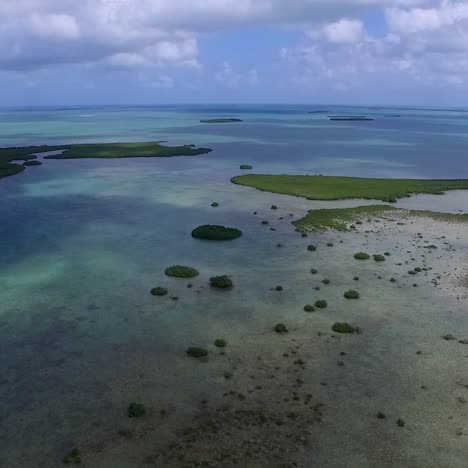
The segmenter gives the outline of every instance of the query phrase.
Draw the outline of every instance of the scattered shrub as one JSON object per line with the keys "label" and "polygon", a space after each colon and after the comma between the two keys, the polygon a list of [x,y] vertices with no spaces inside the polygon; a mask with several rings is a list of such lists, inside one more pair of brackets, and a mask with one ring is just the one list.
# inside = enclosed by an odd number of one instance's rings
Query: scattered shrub
{"label": "scattered shrub", "polygon": [[131,418],[135,418],[142,417],[146,412],[145,406],[144,405],[140,403],[133,402],[129,404],[128,409],[128,417]]}
{"label": "scattered shrub", "polygon": [[317,270],[313,268],[310,270],[311,274],[315,274],[314,275],[318,273],[318,270]]}
{"label": "scattered shrub", "polygon": [[204,225],[198,227],[192,231],[192,237],[199,239],[210,240],[220,240],[218,241],[230,240],[238,238],[242,236],[242,231],[238,230],[238,229],[226,227],[218,225]]}
{"label": "scattered shrub", "polygon": [[385,256],[379,254],[375,254],[374,256],[373,254],[373,257],[376,262],[384,262],[385,260]]}
{"label": "scattered shrub", "polygon": [[359,299],[360,295],[359,292],[358,292],[354,290],[349,290],[344,293],[344,297],[348,299]]}
{"label": "scattered shrub", "polygon": [[187,355],[194,358],[200,358],[205,357],[208,355],[208,351],[206,349],[199,347],[189,347],[186,352]]}
{"label": "scattered shrub", "polygon": [[317,247],[314,245],[309,245],[307,248],[307,250],[313,252],[317,250]]}
{"label": "scattered shrub", "polygon": [[360,260],[368,260],[370,257],[370,255],[364,252],[359,252],[354,255],[354,257],[355,259]]}
{"label": "scattered shrub", "polygon": [[304,311],[307,312],[313,312],[315,311],[315,307],[309,304],[304,306]]}
{"label": "scattered shrub", "polygon": [[240,169],[243,170],[249,170],[253,169],[253,166],[251,165],[244,164],[240,166]]}
{"label": "scattered shrub", "polygon": [[278,333],[284,334],[289,332],[286,326],[282,323],[279,323],[275,325],[274,330]]}
{"label": "scattered shrub", "polygon": [[211,207],[219,207],[219,203],[217,202],[213,202],[211,205]]}
{"label": "scattered shrub", "polygon": [[227,289],[232,287],[233,283],[231,279],[227,276],[225,275],[221,275],[223,276],[219,276],[211,277],[209,280],[211,286],[215,288],[222,289]]}
{"label": "scattered shrub", "polygon": [[271,205],[271,209],[273,210],[277,210],[279,208],[275,205]]}
{"label": "scattered shrub", "polygon": [[332,330],[338,333],[353,333],[356,331],[355,327],[354,327],[349,324],[345,322],[337,322],[332,326]]}
{"label": "scattered shrub", "polygon": [[79,449],[75,447],[63,458],[63,463],[68,465],[73,464],[81,464],[81,454]]}
{"label": "scattered shrub", "polygon": [[223,348],[227,346],[227,342],[226,340],[222,338],[219,338],[214,341],[214,345],[219,348]]}
{"label": "scattered shrub", "polygon": [[275,287],[275,291],[279,292],[283,291],[283,287],[279,285]]}
{"label": "scattered shrub", "polygon": [[168,289],[163,287],[156,287],[151,290],[151,294],[154,296],[166,296],[168,293]]}
{"label": "scattered shrub", "polygon": [[194,269],[195,268],[179,265],[176,265],[166,268],[165,273],[167,276],[179,278],[192,278],[199,275],[199,274],[198,270]]}
{"label": "scattered shrub", "polygon": [[315,303],[315,307],[318,308],[322,309],[327,308],[328,304],[327,301],[323,300],[317,300]]}

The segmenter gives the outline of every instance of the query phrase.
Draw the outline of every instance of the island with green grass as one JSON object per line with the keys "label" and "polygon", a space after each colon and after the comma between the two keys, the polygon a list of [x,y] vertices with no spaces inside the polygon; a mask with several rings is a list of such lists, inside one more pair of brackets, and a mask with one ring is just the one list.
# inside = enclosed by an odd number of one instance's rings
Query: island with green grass
{"label": "island with green grass", "polygon": [[210,119],[200,120],[201,123],[215,124],[230,123],[235,123],[242,122],[243,120],[236,118],[218,118],[214,119]]}
{"label": "island with green grass", "polygon": [[374,119],[370,117],[364,116],[330,116],[328,117],[330,121],[373,121]]}
{"label": "island with green grass", "polygon": [[468,223],[468,214],[457,214],[436,212],[420,210],[410,210],[397,208],[389,205],[371,205],[369,206],[361,206],[349,208],[323,209],[310,210],[306,216],[293,222],[297,232],[304,233],[325,231],[329,229],[340,231],[350,231],[356,227],[354,223],[361,224],[361,222],[370,218],[397,217],[412,217],[430,218],[435,220],[454,223]]}
{"label": "island with green grass", "polygon": [[468,179],[451,179],[447,180],[425,179],[392,179],[325,176],[283,175],[269,175],[250,174],[234,177],[231,181],[236,184],[252,187],[262,191],[289,195],[306,198],[312,200],[370,199],[388,202],[394,202],[398,199],[417,194],[442,194],[447,190],[468,189]]}
{"label": "island with green grass", "polygon": [[206,154],[212,151],[210,148],[198,148],[193,145],[173,146],[166,146],[159,142],[135,142],[131,143],[76,144],[62,145],[47,145],[37,146],[0,148],[0,178],[17,174],[25,169],[24,165],[14,164],[13,161],[27,161],[31,166],[31,161],[38,159],[36,155],[42,153],[60,151],[60,153],[46,156],[43,159],[66,159],[99,158],[109,159],[122,158],[157,157],[192,156]]}

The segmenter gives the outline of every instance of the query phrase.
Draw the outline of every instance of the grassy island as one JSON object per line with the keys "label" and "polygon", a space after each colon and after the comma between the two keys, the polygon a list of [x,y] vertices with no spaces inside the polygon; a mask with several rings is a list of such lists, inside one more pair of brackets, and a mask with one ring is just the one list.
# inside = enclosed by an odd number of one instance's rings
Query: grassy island
{"label": "grassy island", "polygon": [[386,202],[391,200],[410,196],[414,194],[442,194],[446,191],[458,189],[468,189],[468,179],[437,180],[425,179],[392,179],[321,176],[285,175],[264,175],[251,174],[234,177],[231,181],[236,184],[253,187],[263,191],[296,196],[314,200],[334,200],[359,198],[380,200]]}
{"label": "grassy island", "polygon": [[328,117],[330,121],[371,121],[375,119],[365,116],[330,116]]}
{"label": "grassy island", "polygon": [[[447,222],[468,222],[468,214],[459,214],[443,213],[427,211],[399,209],[389,205],[372,205],[368,206],[360,206],[352,208],[334,209],[321,209],[309,211],[305,217],[292,222],[298,232],[318,232],[330,229],[341,231],[346,231],[350,230],[353,223],[361,224],[361,219],[366,219],[370,217],[380,218],[386,216],[391,216],[395,215],[417,217],[424,217]],[[359,260],[367,260],[370,256],[364,252],[359,252],[353,257]]]}
{"label": "grassy island", "polygon": [[[59,154],[45,156],[44,159],[66,159],[99,158],[111,159],[118,158],[154,157],[191,156],[205,154],[213,150],[206,148],[197,148],[192,145],[177,146],[173,147],[162,145],[161,142],[137,142],[135,143],[121,143],[87,144],[56,145],[52,146],[45,145],[39,146],[0,148],[0,178],[10,176],[18,173],[24,170],[26,165],[40,165],[39,161],[35,162],[36,154],[55,151],[63,151]],[[22,165],[16,164],[12,164],[13,161],[25,161],[29,163]]]}
{"label": "grassy island", "polygon": [[242,122],[243,120],[236,118],[217,118],[215,119],[210,119],[200,120],[201,123],[208,123],[212,124],[219,123],[233,123]]}

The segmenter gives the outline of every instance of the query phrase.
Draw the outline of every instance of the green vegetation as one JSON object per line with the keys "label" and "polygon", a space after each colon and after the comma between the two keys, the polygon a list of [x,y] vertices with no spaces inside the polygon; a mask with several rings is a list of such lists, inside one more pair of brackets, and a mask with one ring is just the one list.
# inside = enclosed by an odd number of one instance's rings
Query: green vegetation
{"label": "green vegetation", "polygon": [[307,248],[307,250],[313,252],[317,250],[317,247],[314,245],[309,245]]}
{"label": "green vegetation", "polygon": [[128,417],[131,418],[136,418],[144,416],[146,412],[145,406],[143,404],[135,402],[133,402],[129,404],[128,409]]}
{"label": "green vegetation", "polygon": [[156,287],[151,290],[151,294],[154,296],[166,296],[168,293],[168,289],[163,287]]}
{"label": "green vegetation", "polygon": [[323,309],[328,307],[328,305],[327,301],[323,300],[317,300],[315,303],[315,307],[318,308]]}
{"label": "green vegetation", "polygon": [[356,330],[356,328],[345,322],[337,322],[332,326],[332,330],[338,333],[354,333]]}
{"label": "green vegetation", "polygon": [[318,273],[318,270],[313,268],[309,271],[312,272],[310,273],[314,275]]}
{"label": "green vegetation", "polygon": [[217,202],[213,202],[211,205],[211,207],[219,207],[219,203]]}
{"label": "green vegetation", "polygon": [[359,299],[360,295],[359,292],[358,292],[354,290],[349,290],[344,293],[344,297],[348,299]]}
{"label": "green vegetation", "polygon": [[[58,145],[50,146],[46,145],[38,146],[0,148],[0,178],[14,175],[24,170],[25,166],[40,165],[40,161],[33,161],[38,157],[34,154],[55,151],[63,151],[60,154],[45,156],[44,159],[67,159],[90,158],[118,158],[151,157],[191,156],[209,153],[212,149],[202,148],[197,148],[192,145],[188,145],[173,147],[164,146],[159,142],[138,142],[136,143],[81,144]],[[12,161],[29,161],[23,165],[11,164]]]}
{"label": "green vegetation", "polygon": [[324,231],[328,229],[334,229],[340,231],[349,231],[348,226],[360,218],[367,218],[371,216],[379,217],[399,210],[389,205],[373,205],[371,206],[361,206],[353,208],[333,209],[325,209],[311,210],[304,218],[294,221],[293,224],[298,232],[317,232]]}
{"label": "green vegetation", "polygon": [[199,275],[199,271],[194,268],[185,266],[178,265],[177,265],[166,268],[165,273],[167,276],[179,278],[191,278],[195,277]]}
{"label": "green vegetation", "polygon": [[63,463],[68,465],[73,464],[81,464],[81,454],[79,449],[75,447],[62,459]]}
{"label": "green vegetation", "polygon": [[200,358],[208,356],[208,352],[206,349],[199,347],[189,347],[186,352],[187,355],[194,358]]}
{"label": "green vegetation", "polygon": [[393,198],[397,199],[410,196],[417,193],[440,194],[448,190],[461,189],[468,189],[468,179],[455,180],[403,179],[388,179],[318,176],[288,175],[261,175],[251,174],[234,177],[231,182],[238,184],[257,188],[259,190],[302,197],[315,200],[334,200],[355,198],[370,199],[388,201]]}
{"label": "green vegetation", "polygon": [[253,166],[251,165],[244,164],[240,166],[240,169],[243,170],[252,170],[253,168]]}
{"label": "green vegetation", "polygon": [[237,118],[218,118],[214,119],[210,119],[200,120],[201,123],[233,123],[242,122],[242,120]]}
{"label": "green vegetation", "polygon": [[230,240],[238,238],[242,236],[242,232],[238,229],[226,227],[218,225],[204,225],[198,227],[192,231],[192,237],[199,239],[208,240],[215,240],[219,241]]}
{"label": "green vegetation", "polygon": [[37,160],[28,160],[23,163],[23,166],[27,166],[25,167],[32,166],[37,166],[42,165],[42,162]]}
{"label": "green vegetation", "polygon": [[138,142],[134,143],[121,143],[65,145],[60,148],[65,150],[62,154],[47,156],[43,159],[70,159],[93,158],[104,158],[108,159],[121,158],[150,157],[163,157],[186,156],[191,156],[209,153],[212,150],[204,148],[196,148],[192,145],[188,145],[173,147],[164,146],[159,142]]}
{"label": "green vegetation", "polygon": [[212,287],[220,289],[228,289],[233,287],[233,282],[228,276],[224,275],[223,276],[219,276],[211,277],[209,280]]}
{"label": "green vegetation", "polygon": [[0,159],[0,178],[11,176],[19,173],[25,170],[25,166],[16,164],[2,163]]}
{"label": "green vegetation", "polygon": [[360,260],[368,260],[370,257],[370,255],[364,252],[359,252],[354,255],[354,257],[355,259]]}
{"label": "green vegetation", "polygon": [[222,338],[219,338],[214,341],[214,345],[219,348],[223,348],[227,346],[227,342],[226,340]]}
{"label": "green vegetation", "polygon": [[384,255],[376,254],[374,254],[373,257],[376,262],[384,262],[386,259]]}
{"label": "green vegetation", "polygon": [[283,334],[288,333],[288,330],[286,326],[282,323],[279,323],[275,325],[274,330],[278,333]]}
{"label": "green vegetation", "polygon": [[371,121],[375,119],[365,116],[329,116],[329,120],[332,121]]}
{"label": "green vegetation", "polygon": [[304,306],[304,311],[307,312],[313,312],[315,311],[315,307],[309,304],[308,304]]}

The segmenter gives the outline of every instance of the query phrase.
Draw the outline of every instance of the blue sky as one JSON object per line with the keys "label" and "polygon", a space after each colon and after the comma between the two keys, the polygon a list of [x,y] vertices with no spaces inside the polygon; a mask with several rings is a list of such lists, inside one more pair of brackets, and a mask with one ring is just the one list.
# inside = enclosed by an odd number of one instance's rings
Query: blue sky
{"label": "blue sky", "polygon": [[81,0],[3,0],[0,4],[0,105],[149,104],[226,102],[231,103],[311,103],[468,105],[468,2],[456,0]]}

